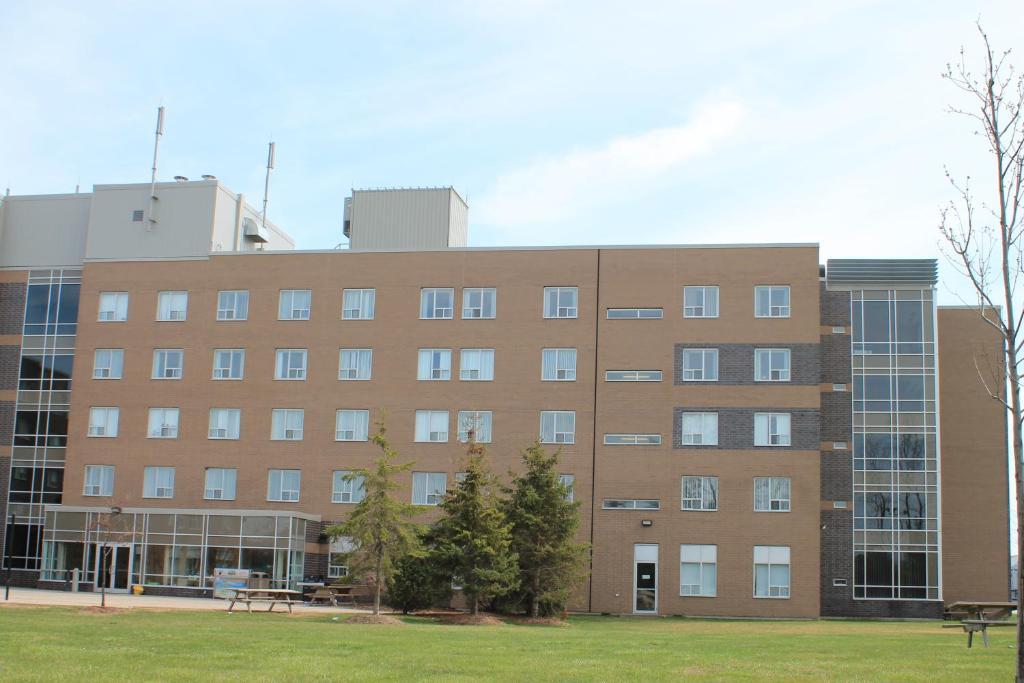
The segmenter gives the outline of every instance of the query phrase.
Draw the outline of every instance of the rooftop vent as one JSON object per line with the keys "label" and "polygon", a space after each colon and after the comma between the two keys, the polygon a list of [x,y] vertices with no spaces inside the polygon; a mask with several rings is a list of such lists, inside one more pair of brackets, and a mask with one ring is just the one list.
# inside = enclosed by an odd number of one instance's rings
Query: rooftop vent
{"label": "rooftop vent", "polygon": [[243,231],[245,236],[253,242],[262,243],[268,242],[269,237],[269,233],[266,228],[251,218],[245,217],[243,220]]}
{"label": "rooftop vent", "polygon": [[211,180],[216,180],[216,176],[211,174],[205,174],[200,177],[204,180],[210,181]]}
{"label": "rooftop vent", "polygon": [[180,183],[184,182],[188,182],[188,177],[180,175],[177,175],[173,177],[175,181]]}

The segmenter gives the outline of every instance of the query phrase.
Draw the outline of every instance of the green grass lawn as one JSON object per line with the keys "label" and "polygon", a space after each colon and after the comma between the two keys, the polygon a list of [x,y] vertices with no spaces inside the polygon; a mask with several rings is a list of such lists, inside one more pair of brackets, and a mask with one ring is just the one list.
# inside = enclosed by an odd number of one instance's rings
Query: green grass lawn
{"label": "green grass lawn", "polygon": [[161,680],[409,680],[624,681],[733,680],[994,681],[1013,679],[1013,629],[993,629],[990,648],[965,649],[966,634],[935,622],[903,623],[825,621],[787,622],[700,620],[675,618],[575,617],[567,627],[512,625],[486,627],[441,625],[426,619],[409,618],[402,626],[347,625],[327,615],[302,616],[282,614],[134,610],[101,615],[74,608],[4,607],[0,609],[0,680],[148,681]]}

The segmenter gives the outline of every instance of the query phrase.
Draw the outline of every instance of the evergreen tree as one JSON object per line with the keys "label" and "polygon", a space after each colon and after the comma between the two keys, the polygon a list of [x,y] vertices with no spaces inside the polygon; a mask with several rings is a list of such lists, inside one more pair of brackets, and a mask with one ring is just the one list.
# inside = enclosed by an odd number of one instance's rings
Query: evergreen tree
{"label": "evergreen tree", "polygon": [[439,564],[452,579],[460,583],[472,614],[477,615],[481,603],[501,596],[516,588],[518,581],[516,557],[510,550],[510,529],[496,495],[496,481],[486,466],[486,450],[474,441],[471,433],[464,479],[446,495],[441,505],[444,515],[434,528],[435,546],[433,552]]}
{"label": "evergreen tree", "polygon": [[[428,552],[417,552],[405,556],[398,561],[395,572],[387,586],[387,600],[391,606],[401,609],[403,613],[407,614],[413,611],[434,607],[449,600],[451,593],[451,579],[438,565],[432,554]],[[432,534],[428,532],[421,539],[421,548],[434,548]]]}
{"label": "evergreen tree", "polygon": [[364,496],[345,522],[330,526],[325,532],[332,538],[348,537],[354,546],[351,556],[352,567],[362,573],[371,573],[374,578],[374,614],[380,614],[382,588],[393,575],[398,561],[418,549],[419,532],[420,526],[411,520],[417,511],[416,506],[396,500],[392,494],[399,486],[394,479],[396,474],[410,470],[414,463],[396,464],[392,461],[399,455],[389,444],[383,422],[379,422],[371,441],[383,451],[374,468],[352,471],[351,478],[364,477]]}
{"label": "evergreen tree", "polygon": [[561,483],[557,469],[558,453],[550,455],[537,443],[523,451],[524,470],[513,477],[504,506],[507,519],[511,526],[512,550],[518,557],[519,593],[531,617],[538,617],[542,611],[549,614],[561,611],[583,579],[583,566],[588,546],[575,541],[580,521],[579,510],[581,503],[570,499],[571,488]]}

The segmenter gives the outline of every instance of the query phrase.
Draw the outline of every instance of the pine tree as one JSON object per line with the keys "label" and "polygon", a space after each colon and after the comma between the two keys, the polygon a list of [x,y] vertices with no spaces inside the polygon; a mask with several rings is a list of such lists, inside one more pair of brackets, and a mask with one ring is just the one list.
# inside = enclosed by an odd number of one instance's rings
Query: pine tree
{"label": "pine tree", "polygon": [[381,592],[385,584],[394,574],[398,560],[417,550],[420,526],[411,520],[417,511],[415,506],[397,500],[392,494],[399,486],[394,479],[396,474],[410,470],[414,463],[396,464],[392,461],[399,455],[389,444],[383,422],[379,422],[371,441],[383,451],[373,470],[365,469],[352,471],[351,478],[362,477],[364,481],[364,496],[345,522],[330,526],[325,532],[332,538],[348,537],[354,546],[351,556],[351,565],[356,571],[371,573],[375,579],[374,592],[374,614],[380,614]]}
{"label": "pine tree", "polygon": [[542,609],[548,614],[563,610],[572,593],[583,580],[583,564],[588,546],[575,541],[580,521],[580,502],[571,500],[571,488],[561,483],[557,469],[558,453],[550,455],[537,443],[523,451],[524,471],[513,477],[504,506],[507,519],[511,525],[512,549],[517,555],[520,581],[519,592],[532,617],[539,616]]}
{"label": "pine tree", "polygon": [[496,495],[496,482],[486,465],[486,452],[484,447],[474,442],[471,433],[464,479],[447,495],[441,504],[444,515],[434,528],[435,545],[433,552],[439,564],[453,580],[460,583],[472,615],[478,615],[480,604],[501,596],[516,588],[518,574],[515,554],[510,551],[510,529]]}

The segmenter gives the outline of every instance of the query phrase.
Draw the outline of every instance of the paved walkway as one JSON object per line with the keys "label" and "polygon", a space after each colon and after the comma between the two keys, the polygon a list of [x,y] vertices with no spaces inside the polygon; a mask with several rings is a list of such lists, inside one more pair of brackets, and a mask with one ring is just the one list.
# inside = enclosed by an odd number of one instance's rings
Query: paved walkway
{"label": "paved walkway", "polygon": [[[207,598],[172,597],[145,595],[139,596],[121,593],[108,593],[106,597],[106,606],[120,608],[207,610],[217,610],[226,611],[228,602],[224,600]],[[99,593],[87,592],[72,592],[19,588],[11,588],[9,602],[5,603],[3,599],[3,588],[0,588],[0,609],[6,604],[25,605],[99,607],[101,597]],[[312,606],[304,603],[293,605],[293,612],[301,614],[367,613],[367,610],[340,607],[320,606]],[[233,611],[245,613],[245,605],[238,604]],[[279,604],[273,611],[287,613],[287,608]],[[255,606],[255,610],[266,611],[265,607]]]}

